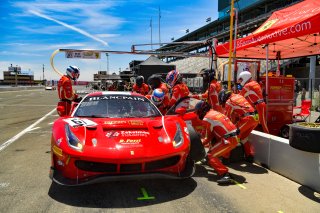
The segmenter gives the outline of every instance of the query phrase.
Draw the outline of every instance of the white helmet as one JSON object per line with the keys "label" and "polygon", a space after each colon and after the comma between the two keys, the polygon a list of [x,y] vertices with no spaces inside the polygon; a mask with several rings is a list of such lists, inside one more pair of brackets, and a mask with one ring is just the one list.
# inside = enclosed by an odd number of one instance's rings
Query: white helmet
{"label": "white helmet", "polygon": [[66,71],[66,74],[73,80],[77,80],[79,77],[80,73],[80,69],[78,67],[74,66],[69,66]]}
{"label": "white helmet", "polygon": [[237,79],[238,82],[241,78],[242,80],[242,82],[240,83],[243,87],[252,77],[251,73],[248,71],[244,71],[240,73]]}

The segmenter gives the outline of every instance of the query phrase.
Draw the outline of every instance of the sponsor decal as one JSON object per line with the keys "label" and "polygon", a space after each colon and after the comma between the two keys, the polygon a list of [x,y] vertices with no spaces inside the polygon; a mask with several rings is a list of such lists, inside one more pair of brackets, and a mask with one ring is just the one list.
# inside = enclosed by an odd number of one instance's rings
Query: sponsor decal
{"label": "sponsor decal", "polygon": [[62,138],[59,138],[56,142],[56,143],[59,147],[62,141]]}
{"label": "sponsor decal", "polygon": [[126,100],[141,101],[145,102],[147,100],[143,97],[130,96],[120,95],[107,95],[105,96],[97,96],[91,97],[90,96],[89,101],[106,100]]}
{"label": "sponsor decal", "polygon": [[109,138],[116,137],[117,137],[121,134],[118,132],[112,131],[108,131],[110,132],[107,132],[106,136]]}
{"label": "sponsor decal", "polygon": [[120,131],[121,135],[121,136],[126,137],[147,137],[151,134],[149,132],[145,131],[138,130],[136,131]]}
{"label": "sponsor decal", "polygon": [[141,141],[141,139],[120,139],[119,143],[129,144],[136,143],[140,143]]}
{"label": "sponsor decal", "polygon": [[97,123],[94,122],[88,119],[82,118],[83,119],[77,118],[68,118],[70,119],[65,119],[63,120],[69,124],[69,125],[73,127],[86,126],[97,126]]}
{"label": "sponsor decal", "polygon": [[131,125],[137,126],[141,126],[145,123],[143,121],[137,120],[130,120],[127,122]]}
{"label": "sponsor decal", "polygon": [[105,121],[104,124],[109,125],[120,124],[124,124],[128,122],[125,121]]}
{"label": "sponsor decal", "polygon": [[149,132],[145,131],[138,130],[136,131],[110,131],[106,133],[106,136],[109,138],[121,136],[124,137],[147,137],[151,134]]}
{"label": "sponsor decal", "polygon": [[270,20],[264,23],[258,30],[253,33],[254,34],[255,34],[259,33],[268,29],[275,23],[279,20],[277,19],[272,19],[274,20]]}

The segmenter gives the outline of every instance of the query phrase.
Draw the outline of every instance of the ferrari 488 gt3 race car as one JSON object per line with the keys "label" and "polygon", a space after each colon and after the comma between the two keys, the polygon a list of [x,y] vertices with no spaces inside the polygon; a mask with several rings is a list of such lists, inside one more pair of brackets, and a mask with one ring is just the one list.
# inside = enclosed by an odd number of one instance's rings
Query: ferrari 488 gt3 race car
{"label": "ferrari 488 gt3 race car", "polygon": [[191,126],[182,121],[183,108],[177,110],[178,115],[163,116],[159,111],[148,99],[141,95],[129,92],[95,92],[85,96],[82,100],[74,109],[70,116],[61,117],[56,120],[53,125],[51,143],[52,162],[49,176],[57,183],[65,185],[76,185],[109,180],[115,180],[132,178],[159,177],[184,178],[192,176],[194,172],[194,161],[204,157],[204,150],[200,146],[190,145],[202,143]]}

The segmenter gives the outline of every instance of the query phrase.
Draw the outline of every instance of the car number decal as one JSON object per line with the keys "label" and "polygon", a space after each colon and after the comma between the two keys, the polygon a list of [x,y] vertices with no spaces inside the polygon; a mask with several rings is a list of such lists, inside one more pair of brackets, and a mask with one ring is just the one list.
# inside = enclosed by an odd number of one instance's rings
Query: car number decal
{"label": "car number decal", "polygon": [[69,124],[69,125],[73,127],[80,126],[97,126],[97,123],[94,122],[88,119],[82,118],[84,119],[76,118],[68,118],[70,119],[65,119],[63,120]]}

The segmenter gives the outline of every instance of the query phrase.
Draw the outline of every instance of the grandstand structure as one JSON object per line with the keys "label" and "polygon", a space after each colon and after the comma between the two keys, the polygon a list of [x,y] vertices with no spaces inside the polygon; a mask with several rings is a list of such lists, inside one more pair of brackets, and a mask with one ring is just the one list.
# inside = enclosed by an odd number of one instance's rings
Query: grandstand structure
{"label": "grandstand structure", "polygon": [[[237,38],[244,37],[251,33],[256,29],[275,11],[292,5],[302,1],[303,0],[235,0],[234,6],[238,12]],[[230,15],[229,13],[230,9],[230,1],[224,0],[218,0],[218,6],[219,18],[205,25],[200,28],[186,34],[186,35],[175,40],[172,42],[198,41],[211,40],[212,38],[216,38],[220,44],[229,41]],[[167,63],[176,65],[176,68],[182,73],[189,74],[193,73],[194,74],[198,73],[203,68],[208,68],[210,63],[209,58],[188,58],[172,56],[164,56],[162,57]],[[183,44],[179,45],[167,44],[157,50],[164,53],[169,52],[180,52],[199,53],[208,52],[209,47],[204,43],[196,43],[192,44]],[[224,62],[222,61],[218,61],[218,65]]]}

